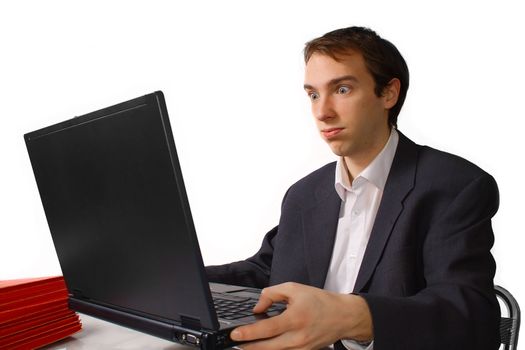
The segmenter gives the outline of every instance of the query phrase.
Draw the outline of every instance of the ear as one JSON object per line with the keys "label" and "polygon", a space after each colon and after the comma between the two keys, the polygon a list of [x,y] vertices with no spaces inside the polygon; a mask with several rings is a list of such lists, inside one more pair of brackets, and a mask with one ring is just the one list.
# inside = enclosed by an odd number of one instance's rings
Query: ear
{"label": "ear", "polygon": [[393,78],[385,87],[383,91],[383,95],[382,95],[384,103],[385,109],[389,109],[395,106],[398,100],[401,86],[400,80],[397,78]]}

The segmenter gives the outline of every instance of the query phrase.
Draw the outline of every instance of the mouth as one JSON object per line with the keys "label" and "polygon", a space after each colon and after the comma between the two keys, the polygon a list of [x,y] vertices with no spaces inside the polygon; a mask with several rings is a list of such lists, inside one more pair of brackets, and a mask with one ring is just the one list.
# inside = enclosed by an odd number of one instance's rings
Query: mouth
{"label": "mouth", "polygon": [[321,134],[327,139],[333,138],[334,137],[341,132],[344,128],[327,128],[329,129],[325,129],[321,130]]}

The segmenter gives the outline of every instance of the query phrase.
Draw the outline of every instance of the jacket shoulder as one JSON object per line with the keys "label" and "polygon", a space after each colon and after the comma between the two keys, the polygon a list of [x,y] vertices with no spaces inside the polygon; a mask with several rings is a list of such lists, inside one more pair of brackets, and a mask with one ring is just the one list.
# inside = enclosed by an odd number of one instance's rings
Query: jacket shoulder
{"label": "jacket shoulder", "polygon": [[488,173],[472,162],[460,156],[456,155],[427,146],[420,146],[418,164],[418,172],[422,175],[428,175],[432,174],[447,178],[454,177],[457,181],[463,179],[467,181],[483,176],[491,177]]}
{"label": "jacket shoulder", "polygon": [[393,162],[414,162],[417,169],[417,173],[419,178],[435,179],[440,177],[446,179],[453,177],[457,180],[469,181],[482,176],[486,176],[491,177],[488,173],[473,163],[463,157],[440,150],[424,145],[420,145],[415,143],[400,132],[399,133],[400,137],[399,140],[398,151],[405,154],[397,154]]}
{"label": "jacket shoulder", "polygon": [[325,165],[305,176],[293,184],[288,190],[283,201],[283,206],[286,202],[289,204],[294,204],[294,206],[305,207],[318,200],[335,193],[335,176],[336,162],[334,161]]}

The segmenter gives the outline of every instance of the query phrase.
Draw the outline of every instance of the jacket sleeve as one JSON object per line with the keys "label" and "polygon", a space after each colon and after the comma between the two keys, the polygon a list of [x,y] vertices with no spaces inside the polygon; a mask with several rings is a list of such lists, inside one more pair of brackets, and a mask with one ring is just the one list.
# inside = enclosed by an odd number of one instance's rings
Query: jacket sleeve
{"label": "jacket sleeve", "polygon": [[497,186],[493,178],[487,173],[470,182],[466,187],[461,190],[448,207],[431,226],[423,243],[423,269],[426,287],[412,297],[397,297],[381,296],[362,293],[368,304],[371,312],[374,326],[374,350],[456,349],[466,350],[471,349],[482,350],[499,349],[498,327],[500,315],[499,306],[493,290],[493,279],[495,271],[495,263],[490,251],[494,239],[491,224],[491,219],[497,210],[499,202]]}
{"label": "jacket sleeve", "polygon": [[279,230],[277,225],[265,235],[260,249],[255,255],[245,260],[231,263],[223,265],[207,266],[206,271],[209,281],[214,282],[260,288],[267,287],[269,282],[273,251],[273,240]]}

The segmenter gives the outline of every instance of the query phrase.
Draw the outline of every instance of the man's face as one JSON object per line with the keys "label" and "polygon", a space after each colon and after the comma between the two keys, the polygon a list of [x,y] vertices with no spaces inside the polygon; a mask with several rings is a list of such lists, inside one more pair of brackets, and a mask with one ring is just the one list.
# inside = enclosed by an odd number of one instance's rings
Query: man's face
{"label": "man's face", "polygon": [[390,130],[388,123],[388,109],[391,105],[386,97],[377,97],[374,92],[375,83],[372,76],[367,69],[361,53],[352,51],[339,62],[326,55],[314,53],[306,64],[304,88],[311,100],[312,111],[318,128],[322,137],[329,145],[335,154],[357,160],[369,158],[371,154],[376,153],[382,148],[388,137]]}

